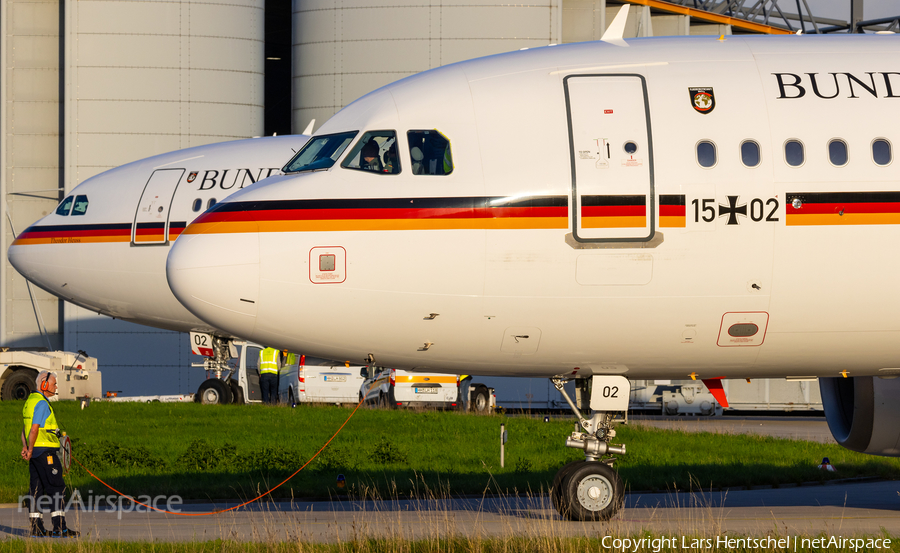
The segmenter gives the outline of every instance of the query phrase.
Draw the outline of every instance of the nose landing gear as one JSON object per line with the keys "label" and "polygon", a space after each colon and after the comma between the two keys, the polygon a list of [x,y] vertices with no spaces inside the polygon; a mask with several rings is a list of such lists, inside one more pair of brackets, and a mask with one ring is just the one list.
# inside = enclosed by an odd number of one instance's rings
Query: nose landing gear
{"label": "nose landing gear", "polygon": [[613,445],[609,442],[617,435],[612,425],[623,420],[615,418],[615,412],[627,410],[630,387],[628,380],[620,376],[593,376],[591,406],[594,411],[590,419],[585,419],[577,407],[564,390],[565,379],[559,378],[551,379],[578,418],[580,430],[573,432],[566,441],[566,446],[584,450],[585,459],[571,462],[562,467],[555,477],[551,491],[551,501],[561,516],[572,520],[585,521],[609,520],[624,506],[624,484],[613,467],[616,455],[625,455],[625,445]]}

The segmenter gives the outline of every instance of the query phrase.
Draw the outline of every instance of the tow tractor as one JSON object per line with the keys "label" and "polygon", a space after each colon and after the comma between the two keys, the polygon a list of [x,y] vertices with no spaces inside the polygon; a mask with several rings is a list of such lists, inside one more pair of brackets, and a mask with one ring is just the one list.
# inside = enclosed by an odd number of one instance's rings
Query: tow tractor
{"label": "tow tractor", "polygon": [[101,374],[97,367],[97,359],[89,356],[83,350],[76,353],[60,351],[49,351],[38,349],[0,348],[0,400],[25,400],[31,392],[36,389],[35,380],[40,371],[45,370],[55,373],[58,378],[58,399],[98,398],[101,394]]}

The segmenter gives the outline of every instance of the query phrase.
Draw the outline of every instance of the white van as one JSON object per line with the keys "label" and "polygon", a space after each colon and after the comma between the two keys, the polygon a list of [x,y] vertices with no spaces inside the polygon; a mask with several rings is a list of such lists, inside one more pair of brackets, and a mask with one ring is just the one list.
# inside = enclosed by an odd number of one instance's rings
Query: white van
{"label": "white van", "polygon": [[360,374],[366,374],[368,377],[359,389],[359,399],[365,397],[367,403],[373,403],[383,407],[409,407],[414,406],[447,409],[458,409],[458,392],[459,380],[457,375],[415,372],[385,368],[375,368],[368,375],[368,369],[364,367]]}
{"label": "white van", "polygon": [[364,367],[345,364],[337,364],[332,361],[300,355],[296,355],[291,359],[285,359],[279,374],[279,400],[289,405],[307,403],[348,404],[355,405],[359,400],[359,390],[364,380],[360,373]]}

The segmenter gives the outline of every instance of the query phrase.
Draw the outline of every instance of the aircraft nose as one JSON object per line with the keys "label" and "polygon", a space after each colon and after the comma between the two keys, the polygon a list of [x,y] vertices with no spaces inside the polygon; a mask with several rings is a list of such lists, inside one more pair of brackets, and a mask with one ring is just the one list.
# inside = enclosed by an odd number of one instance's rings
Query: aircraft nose
{"label": "aircraft nose", "polygon": [[167,259],[166,273],[170,289],[179,301],[192,313],[215,328],[246,338],[252,337],[256,321],[259,286],[259,238],[255,223],[248,223],[240,233],[218,233],[214,232],[193,233],[190,226],[172,247]]}
{"label": "aircraft nose", "polygon": [[57,271],[59,259],[58,251],[56,257],[44,244],[51,244],[51,239],[44,236],[38,227],[39,221],[22,232],[18,236],[8,248],[7,255],[11,265],[23,276],[30,281],[35,283],[42,287],[55,291],[57,283],[53,280],[59,276]]}

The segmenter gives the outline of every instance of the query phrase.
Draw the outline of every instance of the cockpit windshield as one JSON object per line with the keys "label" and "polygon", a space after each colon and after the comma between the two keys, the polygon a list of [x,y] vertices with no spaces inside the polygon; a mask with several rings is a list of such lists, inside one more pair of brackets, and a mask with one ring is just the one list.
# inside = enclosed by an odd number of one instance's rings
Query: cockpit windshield
{"label": "cockpit windshield", "polygon": [[389,131],[374,131],[366,132],[348,154],[342,163],[342,167],[347,168],[373,172],[377,174],[400,174],[400,163],[397,154],[397,140],[395,131]]}
{"label": "cockpit windshield", "polygon": [[325,169],[332,167],[337,160],[358,133],[358,130],[348,132],[312,137],[306,144],[291,160],[282,170],[286,173],[292,173]]}
{"label": "cockpit windshield", "polygon": [[74,196],[68,196],[60,203],[56,211],[56,215],[68,216],[71,210],[74,200]]}
{"label": "cockpit windshield", "polygon": [[407,135],[412,163],[412,172],[416,175],[449,175],[453,170],[453,164],[449,139],[437,130],[409,130]]}

